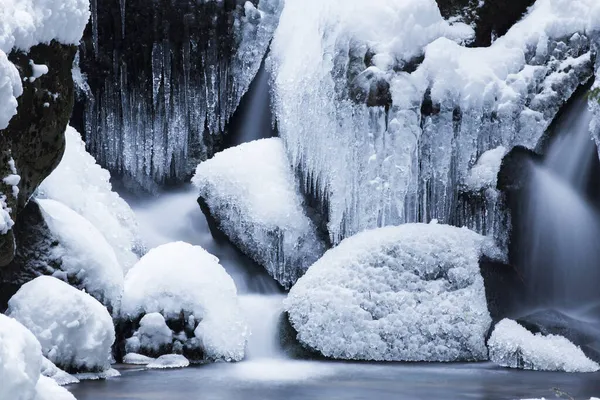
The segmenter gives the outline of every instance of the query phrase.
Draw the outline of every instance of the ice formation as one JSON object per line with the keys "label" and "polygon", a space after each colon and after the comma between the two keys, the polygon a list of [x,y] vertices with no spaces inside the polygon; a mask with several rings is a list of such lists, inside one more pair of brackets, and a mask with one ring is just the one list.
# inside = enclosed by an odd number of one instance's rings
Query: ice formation
{"label": "ice formation", "polygon": [[[259,68],[276,27],[283,2],[279,0],[259,0],[256,7],[248,0],[243,7],[238,2],[206,1],[189,2],[185,5],[163,3],[158,7],[150,7],[143,1],[128,1],[123,13],[124,19],[117,22],[128,26],[123,37],[103,36],[98,34],[98,15],[105,16],[104,21],[109,21],[112,14],[111,3],[92,2],[93,51],[83,51],[82,71],[89,74],[92,95],[87,95],[85,101],[85,135],[88,143],[100,163],[111,170],[124,174],[146,188],[171,180],[181,180],[189,176],[197,163],[211,154],[215,135],[221,134]],[[98,59],[111,59],[108,79],[104,75],[97,81],[92,80]],[[130,33],[143,24],[153,24],[153,31],[137,35]],[[149,58],[149,67],[139,67],[139,57]]]}
{"label": "ice formation", "polygon": [[64,278],[74,286],[83,289],[111,310],[118,309],[123,290],[123,271],[112,248],[101,233],[86,219],[65,205],[55,200],[39,199],[38,203],[45,221],[51,231],[56,237],[59,244],[51,249],[53,257],[61,261],[60,270],[54,273],[57,278]]}
{"label": "ice formation", "polygon": [[600,365],[586,357],[582,350],[564,337],[556,335],[549,335],[533,334],[513,320],[505,319],[497,324],[488,342],[490,359],[495,363],[504,367],[545,371],[586,372],[594,372],[600,370]]}
{"label": "ice formation", "polygon": [[14,65],[8,60],[7,55],[14,49],[28,51],[31,47],[40,43],[48,43],[54,39],[65,44],[78,44],[90,15],[88,0],[6,0],[0,9],[0,19],[2,23],[0,30],[0,129],[6,128],[11,118],[16,114],[17,102],[16,98],[22,94],[22,86],[19,74]]}
{"label": "ice formation", "polygon": [[167,348],[173,343],[173,333],[167,325],[164,317],[159,313],[150,313],[143,316],[139,324],[139,328],[130,339],[127,340],[126,349],[127,353],[137,353],[141,350],[147,354],[164,354],[162,350]]}
{"label": "ice formation", "polygon": [[323,2],[319,0],[288,0],[285,5],[272,45],[270,60],[274,78],[275,105],[278,127],[294,167],[301,171],[305,187],[329,211],[329,230],[333,243],[367,228],[438,219],[444,223],[473,227],[485,234],[495,234],[494,225],[483,222],[487,208],[495,208],[494,199],[486,199],[474,210],[456,203],[470,199],[457,196],[481,154],[501,146],[508,150],[519,144],[533,149],[561,107],[579,85],[591,77],[593,71],[591,45],[600,20],[600,4],[594,0],[538,0],[525,17],[488,48],[467,48],[460,44],[470,36],[469,28],[460,24],[450,25],[442,19],[434,0],[342,0]]}
{"label": "ice formation", "polygon": [[37,382],[36,387],[36,395],[33,400],[76,400],[74,396],[67,390],[63,388],[56,382],[52,379],[41,375]]}
{"label": "ice formation", "polygon": [[[126,275],[121,312],[123,320],[138,321],[143,317],[153,313],[160,313],[171,327],[180,326],[173,334],[172,351],[194,358],[199,355],[206,360],[240,361],[243,357],[247,334],[247,327],[239,307],[236,288],[232,279],[219,263],[217,258],[200,247],[181,242],[177,242],[160,246],[147,253]],[[160,339],[160,344],[164,344],[164,328],[156,316],[146,319],[148,325],[133,335],[142,344],[145,339]],[[127,345],[135,346],[135,340]],[[147,334],[154,329],[151,336]]]}
{"label": "ice formation", "polygon": [[212,159],[202,163],[198,167],[192,182],[199,188],[201,198],[207,203],[211,213],[217,221],[221,230],[241,249],[258,263],[264,266],[271,275],[285,287],[289,287],[326,251],[326,244],[319,236],[317,228],[307,215],[302,196],[299,192],[281,140],[276,138],[255,141],[231,148],[215,155]]}
{"label": "ice formation", "polygon": [[[91,296],[53,277],[41,276],[27,283],[10,299],[7,314],[14,318],[30,330],[41,344],[43,354],[57,366],[68,372],[87,371],[104,371],[110,368],[111,347],[115,339],[115,333],[112,320],[106,308]],[[41,365],[37,365],[38,371]]]}
{"label": "ice formation", "polygon": [[49,360],[45,357],[42,358],[41,374],[46,377],[53,379],[57,384],[61,386],[78,383],[81,382],[76,377],[62,370],[56,366],[53,362]]}
{"label": "ice formation", "polygon": [[487,359],[485,337],[491,322],[487,307],[483,279],[479,270],[479,258],[484,249],[485,238],[467,229],[435,224],[406,224],[398,227],[387,227],[363,232],[343,241],[316,262],[291,290],[284,304],[292,325],[298,333],[297,338],[304,346],[318,351],[327,357],[338,359],[390,361],[470,361]]}
{"label": "ice formation", "polygon": [[162,356],[151,362],[147,364],[147,368],[152,369],[160,369],[179,368],[183,368],[188,367],[190,363],[188,359],[181,355],[175,354],[168,354]]}
{"label": "ice formation", "polygon": [[112,247],[122,268],[126,271],[134,265],[138,259],[136,253],[141,251],[143,246],[140,242],[138,228],[135,216],[128,204],[116,193],[112,189],[109,172],[101,168],[87,151],[80,134],[73,127],[68,127],[65,133],[66,141],[66,149],[60,164],[44,181],[38,190],[36,197],[56,200],[66,205],[86,219],[97,228]]}
{"label": "ice formation", "polygon": [[129,353],[124,356],[123,361],[124,364],[139,365],[146,365],[155,360],[154,358],[148,357],[140,354],[134,353]]}

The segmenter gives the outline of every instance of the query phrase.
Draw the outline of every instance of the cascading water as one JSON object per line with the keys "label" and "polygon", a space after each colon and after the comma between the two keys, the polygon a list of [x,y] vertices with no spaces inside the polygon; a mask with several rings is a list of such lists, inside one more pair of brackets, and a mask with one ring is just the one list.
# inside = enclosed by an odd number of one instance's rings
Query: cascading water
{"label": "cascading water", "polygon": [[584,98],[574,102],[557,126],[556,138],[550,146],[543,164],[532,163],[530,193],[527,211],[526,245],[529,250],[523,261],[525,277],[534,306],[573,310],[594,302],[599,298],[598,285],[600,281],[600,216],[587,196],[586,187],[589,180],[592,163],[597,153],[589,131],[591,115]]}

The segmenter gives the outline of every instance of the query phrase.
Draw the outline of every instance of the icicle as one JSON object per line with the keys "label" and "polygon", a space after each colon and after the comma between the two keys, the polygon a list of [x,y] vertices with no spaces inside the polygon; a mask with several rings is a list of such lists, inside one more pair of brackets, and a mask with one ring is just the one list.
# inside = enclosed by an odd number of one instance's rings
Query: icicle
{"label": "icicle", "polygon": [[126,0],[120,0],[120,7],[121,23],[121,27],[122,39],[126,38],[125,37],[125,26],[126,6]]}

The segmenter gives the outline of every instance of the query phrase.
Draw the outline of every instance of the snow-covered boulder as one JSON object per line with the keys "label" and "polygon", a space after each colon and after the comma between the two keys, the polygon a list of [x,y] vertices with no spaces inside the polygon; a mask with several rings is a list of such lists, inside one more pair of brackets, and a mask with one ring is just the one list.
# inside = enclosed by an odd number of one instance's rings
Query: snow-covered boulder
{"label": "snow-covered boulder", "polygon": [[435,224],[409,224],[363,232],[343,241],[317,261],[291,290],[285,302],[285,308],[301,344],[330,358],[354,360],[415,361],[471,361],[488,359],[485,337],[491,322],[487,307],[483,280],[479,271],[479,259],[484,249],[485,238],[467,229]]}
{"label": "snow-covered boulder", "polygon": [[319,235],[317,228],[306,213],[303,197],[299,192],[281,138],[270,138],[247,143],[225,150],[197,167],[193,182],[199,188],[200,196],[205,202],[220,228],[236,246],[258,263],[265,267],[270,274],[285,287],[289,287],[326,251],[326,245]]}
{"label": "snow-covered boulder", "polygon": [[55,200],[39,199],[38,203],[45,221],[51,231],[57,238],[59,245],[52,248],[52,256],[61,262],[60,271],[55,271],[54,276],[63,278],[73,285],[85,291],[112,310],[116,310],[119,305],[123,290],[123,271],[112,248],[101,233],[86,219],[65,205]]}
{"label": "snow-covered boulder", "polygon": [[14,318],[30,330],[40,342],[44,356],[66,372],[103,371],[110,369],[111,347],[115,339],[114,326],[110,315],[105,307],[91,296],[58,279],[47,276],[41,276],[22,286],[9,302],[8,315]]}
{"label": "snow-covered boulder", "polygon": [[44,357],[43,356],[41,370],[41,374],[46,377],[53,379],[57,384],[61,386],[78,383],[81,382],[76,377],[62,370],[56,366],[53,362]]}
{"label": "snow-covered boulder", "polygon": [[74,396],[67,390],[63,388],[56,382],[52,379],[41,375],[36,385],[36,395],[33,400],[76,400]]}
{"label": "snow-covered boulder", "polygon": [[74,128],[68,127],[65,133],[66,143],[65,153],[59,165],[44,181],[37,191],[36,197],[57,200],[72,209],[86,219],[100,231],[106,240],[111,246],[122,268],[126,271],[134,265],[138,260],[136,253],[143,247],[140,241],[135,215],[129,206],[112,188],[110,181],[110,173],[98,165],[93,157],[86,151],[85,144],[80,135]]}
{"label": "snow-covered boulder", "polygon": [[152,369],[165,369],[180,368],[184,368],[189,366],[189,360],[183,356],[178,354],[167,354],[161,356],[157,359],[147,364],[147,368]]}
{"label": "snow-covered boulder", "polygon": [[533,334],[513,320],[505,319],[497,324],[488,342],[490,359],[495,363],[504,367],[545,371],[586,372],[594,372],[600,370],[600,365],[586,357],[582,350],[564,337],[556,335]]}
{"label": "snow-covered boulder", "polygon": [[[160,246],[147,253],[126,275],[121,312],[121,319],[124,324],[132,326],[134,331],[125,332],[127,351],[155,356],[157,348],[162,352],[181,353],[194,361],[205,360],[215,360],[238,361],[243,358],[247,335],[247,327],[239,307],[236,288],[232,279],[219,263],[217,258],[200,247],[181,242],[177,242]],[[170,336],[166,331],[167,325],[172,333],[172,342],[167,345],[166,340]],[[154,313],[161,313],[160,317]]]}

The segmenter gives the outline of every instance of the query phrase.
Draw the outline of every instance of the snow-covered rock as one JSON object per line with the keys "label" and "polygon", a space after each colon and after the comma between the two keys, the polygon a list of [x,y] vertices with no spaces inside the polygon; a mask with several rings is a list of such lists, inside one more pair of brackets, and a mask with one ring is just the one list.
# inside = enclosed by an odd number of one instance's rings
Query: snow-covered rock
{"label": "snow-covered rock", "polygon": [[150,357],[135,353],[127,353],[123,358],[123,363],[125,364],[138,365],[146,365],[154,361],[155,359]]}
{"label": "snow-covered rock", "polygon": [[318,351],[325,356],[336,359],[402,361],[438,361],[487,360],[485,337],[491,322],[487,307],[483,280],[479,270],[479,258],[484,250],[484,238],[468,229],[435,224],[407,224],[363,232],[343,241],[317,261],[291,290],[284,304],[293,327],[298,332],[297,339],[307,348]]}
{"label": "snow-covered rock", "polygon": [[122,268],[126,271],[138,261],[136,253],[143,247],[140,242],[138,228],[135,216],[128,204],[112,189],[109,172],[98,165],[93,157],[87,152],[80,134],[73,127],[68,127],[65,133],[66,143],[65,153],[59,165],[44,181],[37,191],[36,197],[59,201],[78,213],[96,227],[112,247]]}
{"label": "snow-covered rock", "polygon": [[265,267],[270,274],[285,287],[289,287],[326,251],[326,245],[320,237],[316,226],[306,214],[303,197],[299,192],[281,138],[272,138],[246,143],[224,151],[198,166],[192,182],[199,188],[201,198],[205,201],[223,232],[243,251],[257,262]]}
{"label": "snow-covered rock", "polygon": [[55,200],[39,199],[38,203],[45,221],[51,232],[58,238],[59,245],[52,248],[53,257],[61,260],[60,271],[55,272],[55,277],[64,278],[75,286],[84,290],[112,310],[118,309],[123,290],[123,271],[112,248],[101,233],[86,219],[65,205]]}
{"label": "snow-covered rock", "polygon": [[110,368],[111,347],[115,339],[115,333],[112,320],[106,308],[91,296],[53,277],[41,276],[23,285],[15,295],[10,299],[7,314],[20,322],[32,332],[41,344],[44,356],[66,372],[103,371]]}
{"label": "snow-covered rock", "polygon": [[188,367],[190,363],[188,359],[181,355],[175,354],[169,354],[161,356],[155,360],[147,364],[147,368],[152,369],[160,369],[183,368]]}
{"label": "snow-covered rock", "polygon": [[507,152],[506,147],[500,146],[494,149],[489,150],[482,154],[475,165],[471,169],[465,181],[466,189],[472,191],[478,191],[486,189],[491,189],[495,190],[497,183],[498,174],[500,170],[503,159]]}
{"label": "snow-covered rock", "polygon": [[172,345],[173,341],[173,333],[167,325],[164,317],[159,312],[147,314],[143,316],[139,323],[139,328],[131,338],[127,339],[125,348],[128,353],[136,353],[143,351],[145,354],[156,355],[164,354]]}
{"label": "snow-covered rock", "polygon": [[45,376],[41,376],[37,382],[36,387],[36,394],[33,400],[76,400],[74,396],[67,390],[63,388],[54,380]]}
{"label": "snow-covered rock", "polygon": [[[121,319],[134,322],[135,329],[139,328],[142,332],[129,332],[139,346],[150,340],[159,340],[162,345],[165,338],[163,321],[156,316],[147,317],[144,326],[140,326],[141,319],[148,314],[161,313],[172,331],[173,341],[168,352],[182,353],[195,361],[199,359],[237,361],[243,359],[247,333],[247,327],[239,307],[236,288],[232,279],[219,263],[217,258],[200,247],[181,242],[177,242],[159,246],[149,252],[126,274],[121,312]],[[138,348],[143,355],[145,347],[152,344],[147,343],[143,348]],[[130,342],[129,346],[136,344]]]}
{"label": "snow-covered rock", "polygon": [[79,383],[79,379],[72,375],[62,370],[56,366],[53,362],[49,360],[43,356],[41,370],[41,374],[46,377],[53,379],[58,385],[63,386],[65,385]]}
{"label": "snow-covered rock", "polygon": [[444,21],[434,0],[287,0],[272,45],[270,60],[274,78],[275,108],[279,130],[294,169],[301,172],[301,181],[329,213],[329,230],[334,243],[365,229],[411,222],[427,222],[432,219],[479,228],[483,234],[491,234],[496,225],[480,223],[494,205],[477,207],[457,217],[455,212],[461,200],[456,194],[483,153],[503,146],[508,151],[516,145],[534,148],[561,107],[581,84],[589,79],[593,72],[591,44],[597,42],[600,6],[596,0],[538,0],[523,19],[488,47],[468,48],[460,42],[470,36],[469,27]]}
{"label": "snow-covered rock", "polygon": [[582,350],[564,337],[556,335],[533,334],[513,320],[505,319],[497,324],[488,342],[490,359],[495,363],[504,367],[545,371],[586,372],[594,372],[600,370],[600,365],[586,357]]}

